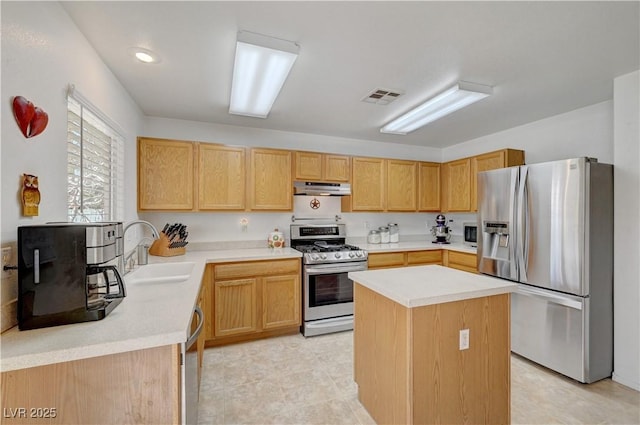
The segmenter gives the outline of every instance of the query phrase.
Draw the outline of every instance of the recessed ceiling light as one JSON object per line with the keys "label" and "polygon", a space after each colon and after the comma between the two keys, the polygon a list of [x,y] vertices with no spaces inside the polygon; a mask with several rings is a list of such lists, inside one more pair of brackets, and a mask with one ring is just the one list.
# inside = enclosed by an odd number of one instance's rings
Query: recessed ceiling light
{"label": "recessed ceiling light", "polygon": [[144,48],[138,47],[133,47],[129,49],[129,53],[134,57],[141,62],[146,63],[159,63],[160,59],[158,55],[152,51]]}

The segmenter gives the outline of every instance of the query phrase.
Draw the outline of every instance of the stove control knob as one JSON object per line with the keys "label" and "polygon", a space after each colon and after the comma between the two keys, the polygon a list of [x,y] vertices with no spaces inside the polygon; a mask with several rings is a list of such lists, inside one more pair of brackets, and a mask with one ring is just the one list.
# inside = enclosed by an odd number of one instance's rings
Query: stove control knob
{"label": "stove control knob", "polygon": [[327,255],[325,254],[320,254],[320,258],[323,260],[326,260],[327,259]]}
{"label": "stove control knob", "polygon": [[338,259],[342,258],[341,257],[341,253],[340,252],[336,252],[335,254],[335,258]]}
{"label": "stove control knob", "polygon": [[354,258],[355,257],[355,253],[353,252],[349,252],[349,256],[350,258]]}
{"label": "stove control knob", "polygon": [[313,254],[310,256],[312,260],[318,260],[319,258],[320,257],[316,254]]}
{"label": "stove control knob", "polygon": [[362,252],[360,251],[356,251],[355,253],[356,257],[362,257]]}

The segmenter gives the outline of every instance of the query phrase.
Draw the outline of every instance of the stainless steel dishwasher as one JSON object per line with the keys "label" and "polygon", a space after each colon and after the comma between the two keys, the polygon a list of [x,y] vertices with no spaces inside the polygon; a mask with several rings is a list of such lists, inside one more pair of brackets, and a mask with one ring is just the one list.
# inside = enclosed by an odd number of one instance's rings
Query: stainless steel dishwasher
{"label": "stainless steel dishwasher", "polygon": [[196,343],[204,325],[204,318],[203,313],[200,307],[195,307],[193,319],[197,319],[197,327],[184,344],[182,344],[181,363],[182,401],[182,424],[197,424],[198,416],[199,382],[198,379],[198,368],[199,366],[197,350],[190,350]]}

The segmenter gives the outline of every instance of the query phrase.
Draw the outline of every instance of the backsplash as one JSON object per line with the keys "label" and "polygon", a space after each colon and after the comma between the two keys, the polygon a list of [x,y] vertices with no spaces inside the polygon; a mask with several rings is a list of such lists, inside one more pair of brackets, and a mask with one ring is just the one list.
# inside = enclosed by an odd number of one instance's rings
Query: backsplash
{"label": "backsplash", "polygon": [[[354,240],[364,240],[370,230],[391,223],[398,223],[401,242],[404,236],[408,240],[431,239],[430,228],[435,225],[436,213],[340,213],[340,197],[317,197],[321,204],[316,210],[309,206],[314,197],[310,196],[295,196],[294,200],[295,212],[243,212],[225,213],[221,212],[209,213],[174,213],[164,212],[140,213],[140,218],[149,221],[161,229],[167,223],[181,222],[187,225],[189,234],[187,250],[214,249],[234,249],[266,247],[268,234],[276,228],[284,232],[288,247],[290,238],[290,226],[294,217],[297,223],[307,223],[333,222],[337,214],[346,225],[348,238]],[[462,223],[475,220],[477,215],[466,213],[446,213],[446,217],[454,239],[462,238]]]}

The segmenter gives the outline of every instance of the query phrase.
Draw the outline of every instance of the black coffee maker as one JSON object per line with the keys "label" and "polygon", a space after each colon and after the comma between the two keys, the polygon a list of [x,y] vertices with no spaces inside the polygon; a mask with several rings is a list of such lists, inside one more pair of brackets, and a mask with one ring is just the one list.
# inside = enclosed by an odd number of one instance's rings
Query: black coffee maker
{"label": "black coffee maker", "polygon": [[22,226],[18,227],[18,324],[20,330],[33,329],[102,319],[114,309],[126,295],[120,267],[123,251],[122,222],[109,222],[107,223],[49,223],[44,225]]}

